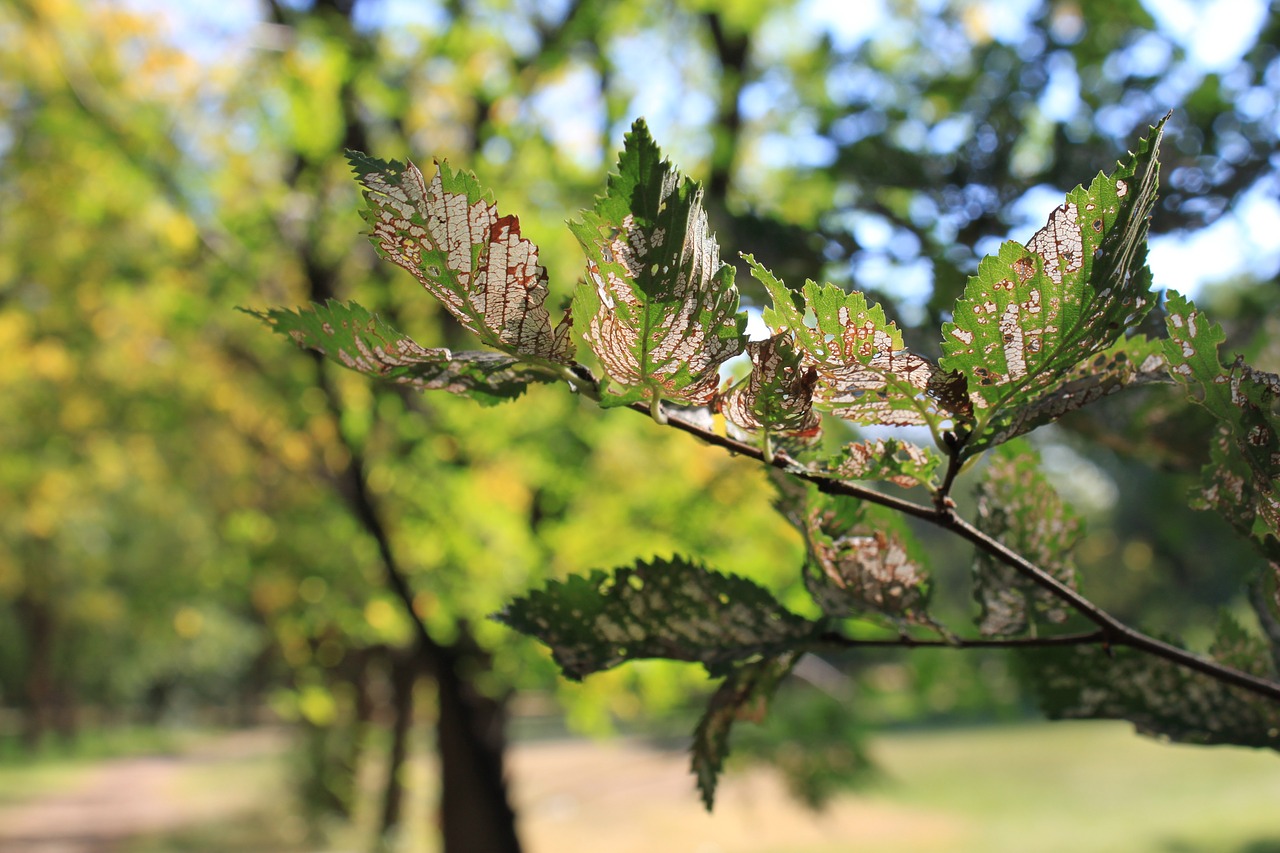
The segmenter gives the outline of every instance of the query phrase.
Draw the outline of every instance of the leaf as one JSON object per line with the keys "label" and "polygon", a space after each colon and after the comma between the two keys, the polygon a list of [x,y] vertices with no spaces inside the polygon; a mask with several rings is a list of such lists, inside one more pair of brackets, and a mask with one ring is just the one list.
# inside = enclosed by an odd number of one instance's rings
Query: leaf
{"label": "leaf", "polygon": [[314,350],[344,366],[366,375],[408,386],[421,391],[442,389],[490,405],[518,397],[530,383],[555,381],[556,377],[548,372],[509,356],[491,352],[453,352],[444,348],[424,348],[357,304],[329,300],[325,305],[315,304],[297,311],[274,309],[266,312],[246,311],[292,339],[302,348]]}
{"label": "leaf", "polygon": [[788,336],[782,333],[764,341],[747,343],[747,351],[753,366],[752,372],[721,401],[720,410],[730,422],[741,428],[795,436],[816,437],[819,432],[819,419],[812,406],[813,391],[817,376],[813,369],[804,367]]}
{"label": "leaf", "polygon": [[[1132,722],[1140,733],[1195,744],[1229,744],[1280,749],[1280,704],[1156,657],[1125,648],[1107,650],[1093,645],[1064,648],[1027,650],[1018,653],[1019,666],[1037,694],[1045,714],[1052,719],[1123,719]],[[1268,679],[1275,676],[1267,667],[1267,651],[1262,642],[1244,632],[1234,620],[1224,617],[1210,656],[1218,662]]]}
{"label": "leaf", "polygon": [[712,696],[695,730],[691,748],[692,756],[691,765],[704,803],[708,811],[712,811],[719,775],[729,751],[729,736],[734,723],[740,719],[759,723],[764,717],[769,701],[780,683],[791,671],[801,656],[799,652],[790,652],[738,665],[731,669]]}
{"label": "leaf", "polygon": [[1163,353],[1163,341],[1135,335],[1087,359],[1071,369],[1058,385],[1034,400],[1012,412],[1001,428],[984,441],[969,444],[970,448],[999,445],[1126,388],[1168,381],[1167,367]]}
{"label": "leaf", "polygon": [[821,474],[844,480],[883,480],[907,489],[920,484],[931,489],[935,487],[934,473],[942,460],[933,450],[893,438],[846,444],[841,455],[825,462],[821,470]]}
{"label": "leaf", "polygon": [[871,509],[864,503],[810,493],[809,507],[801,526],[808,544],[809,558],[804,576],[806,587],[825,615],[836,618],[870,615],[880,616],[899,627],[910,624],[937,626],[928,614],[929,576],[909,553],[905,537],[909,535],[897,517]]}
{"label": "leaf", "polygon": [[[1043,477],[1036,454],[1021,442],[1003,446],[994,454],[977,489],[977,528],[1011,548],[1067,586],[1075,587],[1075,569],[1069,553],[1082,534],[1080,522]],[[980,605],[979,629],[984,636],[1013,636],[1027,633],[1037,616],[1056,623],[1065,622],[1070,612],[1061,600],[985,552],[978,551],[973,564],[974,596]]]}
{"label": "leaf", "polygon": [[538,247],[520,235],[519,220],[513,215],[500,216],[491,196],[470,173],[454,171],[441,162],[429,184],[413,163],[385,162],[351,150],[347,154],[368,204],[361,214],[373,229],[369,236],[380,255],[407,270],[467,328],[486,344],[515,355],[566,364],[574,359],[568,316],[553,330],[545,303],[548,293],[546,269],[538,264]]}
{"label": "leaf", "polygon": [[821,626],[788,611],[764,588],[745,578],[722,574],[678,557],[614,569],[612,573],[596,571],[589,576],[549,582],[545,588],[513,601],[495,619],[548,645],[566,677],[576,680],[630,660],[656,658],[703,663],[714,675],[730,664],[760,654],[780,654],[815,637]]}
{"label": "leaf", "polygon": [[[818,380],[814,393],[814,404],[842,418],[865,425],[935,425],[949,416],[938,406],[939,388],[945,378],[931,361],[905,350],[901,332],[886,318],[881,306],[869,304],[862,293],[847,293],[831,284],[820,287],[810,280],[803,289],[804,309],[795,306],[790,290],[750,255],[743,255],[755,278],[764,285],[774,302],[762,315],[774,334],[790,333],[803,356],[803,363],[816,371]],[[805,321],[809,313],[814,317],[812,325]]]}
{"label": "leaf", "polygon": [[584,324],[581,333],[612,382],[603,393],[602,405],[613,406],[659,399],[694,405],[708,404],[718,389],[720,364],[743,351],[746,314],[738,312],[738,292],[733,283],[733,268],[722,262],[702,204],[702,189],[679,173],[661,154],[642,119],[628,133],[616,173],[610,176],[606,193],[570,227],[587,254],[587,279],[577,287],[573,312]]}
{"label": "leaf", "polygon": [[1275,490],[1280,471],[1280,438],[1273,406],[1280,393],[1280,376],[1255,370],[1238,357],[1229,368],[1220,362],[1219,347],[1226,339],[1222,327],[1206,319],[1191,302],[1175,292],[1169,292],[1166,321],[1170,336],[1163,344],[1171,375],[1184,386],[1190,398],[1209,411],[1220,423],[1220,434],[1211,447],[1211,462],[1203,471],[1200,506],[1217,508],[1243,534],[1259,541],[1269,535],[1280,537],[1280,497]]}
{"label": "leaf", "polygon": [[[1164,119],[1140,142],[1137,154],[1110,176],[1099,174],[1087,189],[1076,187],[1025,247],[1011,241],[1001,247],[997,256],[984,258],[954,307],[952,322],[944,323],[941,367],[965,375],[976,422],[962,454],[968,457],[1018,431],[1010,428],[1012,421],[1039,422],[1054,409],[1042,399],[1056,395],[1066,376],[1078,365],[1110,347],[1149,310],[1150,273],[1146,266],[1146,234],[1158,184],[1158,153]],[[1036,405],[1036,415],[1020,415],[1020,410]]]}

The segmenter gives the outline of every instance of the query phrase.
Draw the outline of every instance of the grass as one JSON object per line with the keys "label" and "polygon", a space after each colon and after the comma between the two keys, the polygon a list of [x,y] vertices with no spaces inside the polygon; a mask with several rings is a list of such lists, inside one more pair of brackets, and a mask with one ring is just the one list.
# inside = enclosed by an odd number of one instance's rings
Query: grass
{"label": "grass", "polygon": [[882,739],[876,753],[892,776],[873,797],[953,817],[960,828],[951,850],[1016,851],[1167,851],[1171,853],[1280,851],[1280,757],[1271,752],[1234,748],[1210,748],[1163,744],[1134,735],[1126,724],[1062,723],[957,732],[920,733]]}

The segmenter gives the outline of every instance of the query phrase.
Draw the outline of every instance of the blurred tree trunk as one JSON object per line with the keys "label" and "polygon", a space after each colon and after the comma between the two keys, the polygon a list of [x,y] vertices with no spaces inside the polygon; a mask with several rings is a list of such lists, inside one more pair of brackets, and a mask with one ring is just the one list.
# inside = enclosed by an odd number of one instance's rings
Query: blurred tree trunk
{"label": "blurred tree trunk", "polygon": [[54,723],[55,679],[53,668],[56,633],[56,620],[48,603],[40,596],[24,591],[15,601],[16,620],[25,643],[27,666],[23,687],[25,702],[22,731],[23,743],[31,750],[35,750]]}
{"label": "blurred tree trunk", "polygon": [[390,660],[390,675],[392,722],[380,833],[383,838],[395,831],[401,822],[403,809],[403,768],[408,750],[408,741],[414,711],[413,694],[421,663],[416,659],[393,655]]}

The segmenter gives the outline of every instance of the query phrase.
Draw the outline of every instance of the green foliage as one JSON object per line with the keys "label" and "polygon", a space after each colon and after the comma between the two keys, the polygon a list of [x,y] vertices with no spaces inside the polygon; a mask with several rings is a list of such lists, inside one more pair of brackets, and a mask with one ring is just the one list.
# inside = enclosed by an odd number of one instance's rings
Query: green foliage
{"label": "green foliage", "polygon": [[1029,406],[1057,408],[1065,376],[1084,361],[1107,349],[1149,310],[1150,273],[1145,264],[1147,223],[1155,203],[1159,169],[1159,147],[1166,119],[1153,127],[1131,160],[1109,176],[1099,174],[1087,189],[1077,186],[1026,246],[1007,241],[996,256],[984,259],[954,308],[953,321],[943,324],[942,367],[965,374],[973,407],[973,425],[966,439],[965,456],[1004,441],[1044,421],[1037,417],[1018,417],[1019,410]]}
{"label": "green foliage", "polygon": [[346,367],[366,375],[404,385],[417,391],[442,390],[472,398],[483,404],[490,405],[517,397],[533,382],[548,382],[558,378],[544,369],[523,363],[519,359],[490,352],[453,352],[445,348],[424,348],[360,306],[331,300],[325,305],[313,304],[310,309],[247,312],[269,324],[277,332],[287,335],[302,348],[313,350]]}
{"label": "green foliage", "polygon": [[927,573],[919,563],[920,558],[911,533],[898,517],[881,508],[861,502],[811,494],[797,521],[807,540],[809,557],[804,576],[806,586],[822,611],[833,619],[872,615],[902,629],[911,624],[936,626],[927,612],[930,584]]}
{"label": "green foliage", "polygon": [[[1082,535],[1081,522],[1041,474],[1037,455],[1021,442],[1008,444],[993,453],[976,489],[977,527],[987,534],[1005,543],[1065,586],[1075,587],[1075,571],[1071,552]],[[1070,614],[1065,602],[983,550],[978,552],[973,563],[974,595],[980,605],[979,629],[984,636],[1014,636],[1027,633],[1042,619],[1052,623],[1064,623]]]}
{"label": "green foliage", "polygon": [[713,807],[717,784],[729,751],[729,739],[734,723],[742,719],[759,723],[764,719],[770,700],[781,682],[792,670],[800,656],[796,651],[739,664],[731,669],[711,696],[707,708],[696,727],[693,735],[691,768],[708,811]]}
{"label": "green foliage", "polygon": [[575,679],[633,660],[658,657],[703,663],[712,674],[726,672],[733,663],[761,654],[779,654],[815,638],[821,626],[787,610],[767,590],[746,578],[722,574],[678,557],[616,569],[611,573],[596,570],[588,577],[573,576],[565,581],[550,581],[545,588],[511,602],[496,618],[513,628],[537,637],[546,643],[566,676]]}
{"label": "green foliage", "polygon": [[607,192],[570,227],[588,256],[587,281],[576,290],[573,311],[585,340],[611,381],[600,401],[604,406],[662,399],[697,405],[710,403],[719,383],[718,367],[743,350],[746,315],[739,312],[733,269],[721,262],[718,245],[710,232],[701,188],[680,174],[662,155],[641,119],[631,129],[615,173],[610,175]]}
{"label": "green foliage", "polygon": [[[1039,698],[1045,714],[1052,719],[1121,719],[1131,721],[1141,733],[1193,744],[1229,744],[1280,749],[1280,703],[1224,684],[1220,681],[1151,656],[1125,649],[1081,648],[1025,651],[1019,653],[1021,668]],[[1231,616],[1223,615],[1209,656],[1213,661],[1272,680],[1277,675],[1263,641],[1245,631]]]}
{"label": "green foliage", "polygon": [[[1274,532],[1275,513],[1267,507],[1276,441],[1268,407],[1280,380],[1238,364],[1224,375],[1215,353],[1220,336],[1175,297],[1170,304],[1170,341],[1125,335],[1150,309],[1145,237],[1155,198],[1163,121],[1151,129],[1128,164],[1073,191],[1026,247],[1009,242],[979,266],[946,325],[940,365],[906,350],[901,332],[866,295],[808,282],[798,304],[780,280],[749,256],[744,259],[774,303],[764,314],[773,336],[746,346],[753,369],[743,381],[717,392],[719,366],[742,349],[742,321],[732,275],[709,232],[700,189],[664,160],[642,121],[634,125],[606,194],[571,228],[589,257],[574,303],[582,335],[606,371],[604,384],[567,359],[556,370],[575,388],[608,406],[639,405],[665,424],[664,399],[723,413],[729,434],[722,439],[707,416],[682,416],[679,427],[759,459],[809,483],[801,488],[780,480],[779,509],[804,533],[809,556],[800,576],[824,618],[815,622],[791,612],[758,583],[677,557],[569,578],[516,599],[494,618],[547,644],[564,675],[575,680],[632,660],[658,657],[700,663],[723,680],[694,734],[693,769],[710,808],[735,719],[759,715],[802,651],[885,641],[827,630],[853,619],[896,629],[899,645],[1025,645],[1036,662],[1030,681],[1052,717],[1124,717],[1148,732],[1185,740],[1273,745],[1279,688],[1266,662],[1267,644],[1224,622],[1211,665],[1127,627],[1077,592],[1071,555],[1081,524],[1040,474],[1038,458],[1016,437],[1126,387],[1161,380],[1166,369],[1202,386],[1198,400],[1226,423],[1225,435],[1259,448],[1236,480],[1214,482],[1238,499],[1250,481],[1262,481],[1259,514]],[[500,299],[468,295],[469,275],[493,251],[497,212],[473,183],[441,168],[429,192],[419,173],[351,155],[363,183],[383,197],[367,214],[382,252],[410,270],[470,329],[493,345],[548,371],[565,354],[536,297],[516,299],[524,285],[499,287]],[[496,395],[488,381],[454,379],[479,357],[433,354],[385,328],[360,308],[329,305],[305,315],[275,312],[265,318],[362,373],[392,375],[407,352],[449,375],[433,383],[462,394]],[[927,612],[931,589],[904,512],[959,534],[977,544],[972,592],[980,605],[979,640],[954,637]],[[851,443],[836,458],[810,465],[774,452],[772,436],[788,439],[802,454],[818,433],[817,409],[866,426],[928,426],[948,465],[938,484],[939,456],[894,438]],[[977,489],[977,527],[959,521],[949,490],[969,459],[994,448]],[[856,484],[861,479],[928,488],[934,506],[912,505]],[[1100,630],[1090,635],[1044,635],[1040,627],[1066,623],[1073,610]],[[734,440],[743,431],[763,435],[762,451]],[[527,337],[521,307],[532,313]]]}
{"label": "green foliage", "polygon": [[945,381],[931,361],[905,351],[901,333],[879,306],[870,304],[862,293],[847,293],[830,284],[820,287],[810,280],[803,289],[804,306],[797,306],[787,288],[749,255],[745,256],[753,275],[764,285],[774,303],[764,311],[764,318],[776,335],[790,334],[806,365],[815,371],[819,380],[813,394],[816,405],[854,423],[876,425],[938,425],[945,417],[934,399]]}
{"label": "green foliage", "polygon": [[1169,338],[1163,343],[1171,374],[1183,385],[1190,397],[1214,415],[1220,431],[1212,446],[1212,462],[1205,469],[1200,501],[1207,507],[1217,509],[1237,528],[1254,538],[1269,555],[1276,553],[1265,538],[1280,536],[1280,497],[1275,494],[1275,484],[1280,472],[1280,437],[1273,405],[1280,391],[1280,377],[1253,369],[1238,355],[1231,367],[1223,367],[1218,350],[1225,337],[1222,327],[1204,317],[1189,300],[1172,292],[1167,305]]}

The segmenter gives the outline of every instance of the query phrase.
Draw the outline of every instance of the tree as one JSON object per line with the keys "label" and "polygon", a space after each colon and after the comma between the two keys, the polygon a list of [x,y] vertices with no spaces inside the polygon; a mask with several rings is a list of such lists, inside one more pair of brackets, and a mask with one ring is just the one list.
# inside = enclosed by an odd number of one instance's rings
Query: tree
{"label": "tree", "polygon": [[[1181,295],[1170,296],[1163,341],[1135,331],[1153,305],[1145,242],[1159,182],[1159,151],[1166,118],[1153,127],[1126,162],[1072,191],[1025,246],[1012,240],[981,262],[943,326],[942,358],[936,363],[907,349],[897,328],[862,294],[809,283],[796,295],[749,255],[743,257],[773,300],[765,315],[771,337],[747,343],[731,266],[722,262],[702,204],[703,190],[663,159],[643,120],[634,125],[606,192],[570,226],[587,255],[587,272],[562,320],[547,312],[547,272],[513,214],[503,215],[474,177],[441,163],[429,181],[417,167],[350,152],[352,166],[365,191],[370,238],[382,256],[406,269],[493,353],[424,348],[352,302],[260,314],[275,330],[357,372],[421,390],[444,390],[490,404],[519,395],[532,383],[560,382],[607,408],[625,406],[782,472],[780,509],[805,533],[809,554],[800,573],[821,615],[806,619],[751,580],[675,556],[554,582],[510,603],[496,618],[545,642],[567,678],[576,679],[634,660],[657,657],[699,663],[721,681],[694,736],[693,769],[710,808],[735,718],[759,713],[802,654],[820,649],[883,646],[1014,647],[1022,656],[1030,685],[1051,717],[1124,718],[1145,732],[1187,742],[1280,747],[1280,563],[1275,562],[1280,510],[1273,494],[1280,439],[1273,413],[1280,377],[1219,359],[1223,333]],[[1219,423],[1196,505],[1220,511],[1265,560],[1250,597],[1263,634],[1253,635],[1226,613],[1207,656],[1129,627],[1077,591],[1070,555],[1079,525],[1042,477],[1019,437],[1113,393],[1162,380],[1176,382]],[[959,637],[928,611],[930,584],[908,530],[883,510],[929,522],[976,546],[973,574],[980,637]],[[834,454],[817,447],[821,411],[859,426],[926,426],[933,449],[894,438],[850,443]],[[960,517],[952,491],[959,475],[991,454],[978,489],[976,526]],[[917,504],[865,485],[865,480],[926,489],[931,503]],[[750,374],[720,388],[720,368],[745,350]],[[588,346],[604,377],[576,361],[575,338]],[[850,620],[886,626],[898,636],[867,638]]]}
{"label": "tree", "polygon": [[[304,302],[325,278],[338,298],[356,297],[420,339],[462,350],[473,345],[433,307],[400,299],[351,228],[356,197],[340,152],[354,128],[382,157],[437,152],[498,187],[553,271],[576,271],[577,244],[558,220],[587,203],[604,160],[635,114],[648,113],[691,171],[706,178],[710,219],[728,246],[747,248],[782,280],[851,280],[878,297],[911,346],[934,359],[929,336],[977,263],[973,248],[1014,228],[1009,202],[1039,184],[1063,189],[1118,155],[1140,122],[1177,103],[1158,230],[1200,226],[1267,178],[1273,133],[1265,95],[1275,89],[1269,13],[1239,66],[1197,71],[1187,46],[1137,4],[1043,4],[1022,20],[980,19],[981,7],[890,8],[881,39],[853,39],[813,23],[796,3],[573,2],[559,6],[471,0],[432,7],[424,19],[394,20],[397,4],[287,2],[235,19],[232,5],[183,29],[200,7],[24,2],[0,9],[0,222],[0,305],[6,405],[0,427],[16,461],[3,467],[4,536],[0,536],[0,685],[37,731],[68,707],[124,711],[149,698],[157,709],[240,685],[245,708],[266,690],[277,708],[330,739],[324,755],[336,790],[360,740],[359,682],[380,678],[411,638],[412,620],[382,587],[375,539],[350,508],[351,480],[341,475],[354,450],[429,630],[448,645],[465,622],[507,686],[545,686],[550,666],[481,617],[539,577],[678,549],[777,586],[804,544],[767,515],[757,487],[712,450],[684,445],[620,418],[583,419],[570,398],[541,387],[513,406],[473,414],[467,402],[386,392],[281,353],[228,305]],[[1145,516],[1146,531],[1085,540],[1081,575],[1154,545],[1153,569],[1103,590],[1108,608],[1129,618],[1163,589],[1161,626],[1179,626],[1199,599],[1228,604],[1244,569],[1234,556],[1212,571],[1196,550],[1225,552],[1221,530],[1187,548]],[[635,705],[624,686],[665,708],[702,681],[694,674],[634,666],[559,692],[579,725],[594,725]],[[1160,453],[1173,478],[1200,465],[1186,413],[1163,404],[1162,433],[1103,431],[1108,443]],[[1061,423],[1080,435],[1098,435],[1098,422],[1154,423],[1146,394],[1138,390],[1082,410]],[[1067,118],[1042,103],[1075,69],[1082,106]],[[731,251],[746,299],[763,306],[769,295]],[[983,673],[960,660],[936,676],[969,688]],[[505,496],[484,515],[458,511],[487,494],[467,472]],[[1131,520],[1160,488],[1119,504]],[[1139,62],[1154,47],[1167,46],[1163,68]],[[925,269],[914,294],[890,285]],[[626,537],[608,534],[618,511],[627,513]],[[663,98],[661,80],[675,77],[682,97]],[[1180,521],[1178,536],[1207,520],[1157,513]],[[1175,570],[1187,596],[1156,581]],[[547,460],[511,448],[556,447]],[[570,283],[552,278],[553,305]],[[730,506],[744,530],[727,531]],[[1242,288],[1239,305],[1263,298]]]}

